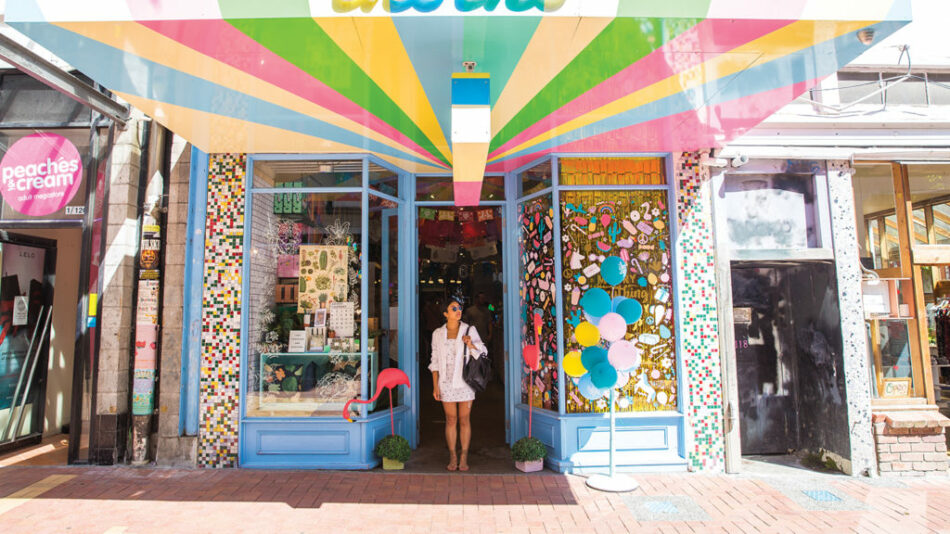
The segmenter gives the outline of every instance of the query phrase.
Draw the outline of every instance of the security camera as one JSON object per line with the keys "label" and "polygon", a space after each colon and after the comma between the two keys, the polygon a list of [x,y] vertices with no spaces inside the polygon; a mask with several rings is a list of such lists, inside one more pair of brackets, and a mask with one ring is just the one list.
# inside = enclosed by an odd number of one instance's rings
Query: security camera
{"label": "security camera", "polygon": [[732,167],[737,168],[742,166],[749,162],[749,158],[747,155],[739,154],[734,157],[731,162]]}

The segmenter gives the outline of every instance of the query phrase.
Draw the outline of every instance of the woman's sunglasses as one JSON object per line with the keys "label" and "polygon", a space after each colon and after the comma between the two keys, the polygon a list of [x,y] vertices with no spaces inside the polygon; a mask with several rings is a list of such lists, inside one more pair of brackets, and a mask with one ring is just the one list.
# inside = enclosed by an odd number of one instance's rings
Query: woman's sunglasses
{"label": "woman's sunglasses", "polygon": [[457,312],[461,311],[462,309],[461,307],[457,305],[454,305],[450,307],[450,311]]}

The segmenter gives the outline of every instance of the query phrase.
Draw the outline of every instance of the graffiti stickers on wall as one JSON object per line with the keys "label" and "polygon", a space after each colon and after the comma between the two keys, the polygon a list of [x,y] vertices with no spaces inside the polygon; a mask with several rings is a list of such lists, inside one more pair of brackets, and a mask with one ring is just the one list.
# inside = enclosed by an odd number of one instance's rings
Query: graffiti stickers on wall
{"label": "graffiti stickers on wall", "polygon": [[[636,344],[642,351],[642,364],[635,373],[620,376],[619,384],[624,384],[616,401],[616,411],[655,411],[674,410],[677,405],[677,377],[673,304],[671,246],[669,223],[670,217],[665,191],[566,191],[561,193],[562,270],[565,326],[565,354],[582,349],[573,335],[576,326],[587,319],[579,303],[584,291],[593,287],[605,289],[614,297],[621,296],[637,300],[643,307],[643,317],[627,329],[626,339]],[[606,412],[609,408],[607,398],[589,402],[578,391],[573,379],[567,379],[565,406],[568,413]],[[599,275],[601,262],[609,256],[620,256],[629,268],[625,281],[613,288],[607,286]]]}
{"label": "graffiti stickers on wall", "polygon": [[[533,374],[533,390],[531,397],[536,407],[554,410],[558,410],[557,361],[555,289],[553,208],[549,197],[541,197],[519,205],[519,217],[521,228],[519,248],[522,270],[519,284],[520,294],[520,317],[522,328],[521,336],[522,344],[534,343],[534,336],[530,329],[534,312],[540,310],[543,323],[539,339],[541,357],[540,370]],[[529,399],[529,382],[531,375],[527,366],[523,364],[522,383],[522,402],[527,403]]]}

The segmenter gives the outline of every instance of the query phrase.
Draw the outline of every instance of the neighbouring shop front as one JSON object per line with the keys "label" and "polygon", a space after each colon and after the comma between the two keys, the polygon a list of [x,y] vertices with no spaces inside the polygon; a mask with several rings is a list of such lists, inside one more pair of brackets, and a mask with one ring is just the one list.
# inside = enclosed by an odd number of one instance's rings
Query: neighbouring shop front
{"label": "neighbouring shop front", "polygon": [[[531,403],[533,432],[548,448],[547,465],[559,471],[597,471],[608,465],[608,398],[586,349],[597,346],[607,357],[607,339],[626,342],[635,364],[616,369],[617,463],[622,469],[721,470],[724,462],[722,381],[711,183],[706,149],[718,146],[749,128],[902,25],[909,15],[904,2],[876,1],[852,14],[823,8],[819,2],[741,13],[723,2],[676,2],[666,8],[623,2],[394,2],[388,6],[350,2],[287,7],[278,19],[256,7],[219,2],[198,16],[184,6],[130,6],[127,14],[72,10],[55,1],[38,11],[9,7],[6,20],[204,151],[192,169],[192,183],[207,183],[203,260],[200,275],[202,301],[191,312],[202,316],[201,348],[185,356],[197,382],[182,389],[182,409],[194,412],[199,466],[369,468],[377,465],[372,446],[390,431],[389,396],[376,397],[378,372],[396,366],[410,376],[411,390],[400,386],[392,396],[393,424],[415,447],[424,436],[426,303],[437,294],[471,293],[472,305],[484,307],[503,384],[495,420],[509,442],[526,435]],[[527,374],[520,354],[536,341],[527,324],[540,315],[541,371]],[[623,300],[628,303],[619,339],[601,319]],[[609,286],[600,270],[611,257],[626,265],[624,279]],[[607,290],[610,300],[604,309],[581,304],[591,289]],[[372,401],[344,415],[343,405],[355,397]],[[800,277],[831,275],[806,265]]]}

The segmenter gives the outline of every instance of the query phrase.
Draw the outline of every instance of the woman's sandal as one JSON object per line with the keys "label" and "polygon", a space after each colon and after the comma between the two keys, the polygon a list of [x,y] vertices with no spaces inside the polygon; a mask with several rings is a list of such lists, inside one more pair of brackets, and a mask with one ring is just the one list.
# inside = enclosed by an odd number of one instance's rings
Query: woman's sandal
{"label": "woman's sandal", "polygon": [[446,468],[449,471],[456,471],[458,468],[458,460],[455,454],[453,453],[454,454],[450,454],[450,461]]}
{"label": "woman's sandal", "polygon": [[464,472],[469,470],[469,466],[467,462],[468,451],[462,451],[460,457],[459,470]]}

